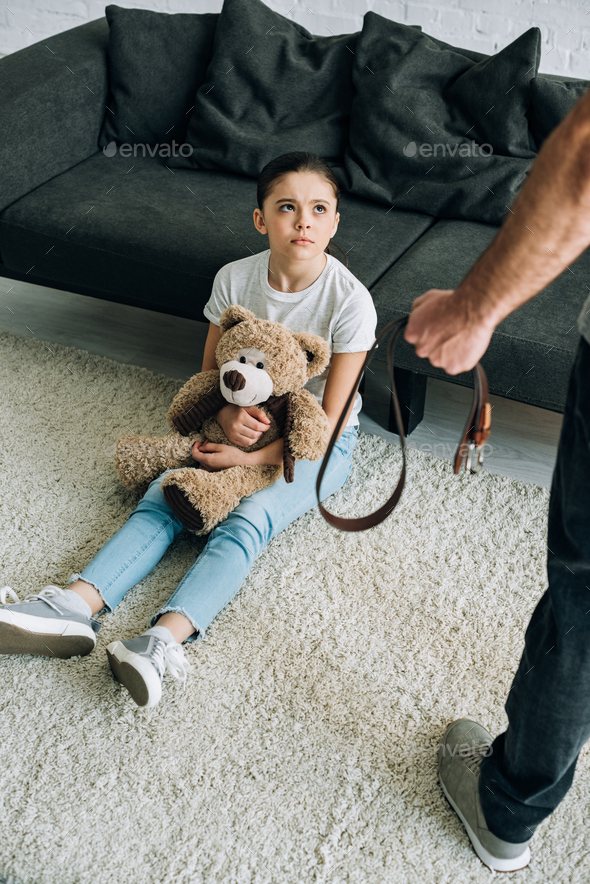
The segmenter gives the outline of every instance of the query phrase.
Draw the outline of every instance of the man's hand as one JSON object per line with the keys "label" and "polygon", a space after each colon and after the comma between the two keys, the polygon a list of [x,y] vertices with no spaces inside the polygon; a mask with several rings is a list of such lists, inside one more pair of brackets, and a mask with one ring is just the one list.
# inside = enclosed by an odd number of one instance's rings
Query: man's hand
{"label": "man's hand", "polygon": [[257,442],[270,425],[270,420],[264,411],[255,405],[245,408],[229,403],[218,412],[216,419],[222,428],[228,440],[232,445],[246,448]]}
{"label": "man's hand", "polygon": [[473,311],[469,311],[466,301],[459,301],[454,290],[431,289],[413,301],[412,308],[403,338],[415,347],[416,356],[428,359],[433,366],[441,368],[449,375],[455,375],[473,369],[487,349],[495,326],[491,320],[487,322],[474,318]]}
{"label": "man's hand", "polygon": [[245,464],[244,454],[241,450],[229,445],[213,443],[207,440],[203,442],[196,441],[193,446],[191,454],[194,460],[198,461],[203,469],[213,472],[222,470],[234,466]]}

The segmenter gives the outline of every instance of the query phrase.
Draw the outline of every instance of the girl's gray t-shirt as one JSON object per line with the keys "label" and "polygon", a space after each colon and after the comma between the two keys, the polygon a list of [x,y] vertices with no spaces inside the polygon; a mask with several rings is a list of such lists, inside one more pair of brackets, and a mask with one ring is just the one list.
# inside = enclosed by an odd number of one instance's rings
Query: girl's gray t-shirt
{"label": "girl's gray t-shirt", "polygon": [[[320,276],[307,289],[297,292],[278,292],[268,284],[269,249],[262,252],[224,265],[215,276],[211,296],[204,309],[204,315],[212,323],[219,325],[221,313],[230,305],[238,304],[250,310],[259,318],[280,322],[295,332],[306,331],[323,337],[328,343],[333,353],[359,352],[370,350],[376,338],[377,315],[370,292],[338,259],[326,253],[326,264]],[[305,386],[321,404],[329,369],[329,365],[321,375],[308,381]],[[358,425],[358,415],[362,405],[362,397],[357,393],[346,427]]]}

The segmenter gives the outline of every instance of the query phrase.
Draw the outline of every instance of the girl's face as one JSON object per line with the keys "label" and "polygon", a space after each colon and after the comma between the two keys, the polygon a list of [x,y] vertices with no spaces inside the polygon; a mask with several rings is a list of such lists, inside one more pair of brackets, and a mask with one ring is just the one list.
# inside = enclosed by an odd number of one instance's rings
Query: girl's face
{"label": "girl's face", "polygon": [[[326,179],[316,173],[306,172],[290,172],[276,182],[273,190],[264,201],[263,214],[257,207],[254,211],[254,224],[262,234],[268,233],[270,249],[296,261],[315,257],[323,252],[337,229],[340,215],[336,211],[336,199],[331,185]],[[297,242],[298,237],[305,237],[309,242]]]}

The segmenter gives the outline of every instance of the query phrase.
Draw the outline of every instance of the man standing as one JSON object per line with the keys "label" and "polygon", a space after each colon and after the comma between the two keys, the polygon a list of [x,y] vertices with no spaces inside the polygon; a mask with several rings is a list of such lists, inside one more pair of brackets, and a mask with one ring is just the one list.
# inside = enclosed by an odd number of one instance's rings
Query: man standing
{"label": "man standing", "polygon": [[[548,586],[528,623],[523,654],[505,705],[509,722],[507,730],[494,739],[478,722],[462,719],[448,726],[439,750],[439,777],[445,794],[462,821],[479,858],[493,870],[511,871],[523,868],[530,860],[529,843],[538,824],[556,808],[570,787],[581,748],[590,736],[590,296],[577,319],[580,339],[570,378],[549,503],[547,568]],[[455,290],[430,290],[415,300],[404,336],[418,354],[452,375],[471,370],[487,349],[494,329],[505,317],[541,291],[590,245],[590,89],[546,140],[498,235]]]}

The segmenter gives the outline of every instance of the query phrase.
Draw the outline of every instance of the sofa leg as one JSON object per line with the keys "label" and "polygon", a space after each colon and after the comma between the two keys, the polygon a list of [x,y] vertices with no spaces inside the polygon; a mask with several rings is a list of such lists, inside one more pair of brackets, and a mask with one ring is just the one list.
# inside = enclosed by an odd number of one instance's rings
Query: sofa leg
{"label": "sofa leg", "polygon": [[[423,418],[427,383],[427,376],[394,366],[394,379],[399,402],[403,425],[404,436],[409,436]],[[399,434],[393,403],[393,393],[389,395],[389,432]]]}

